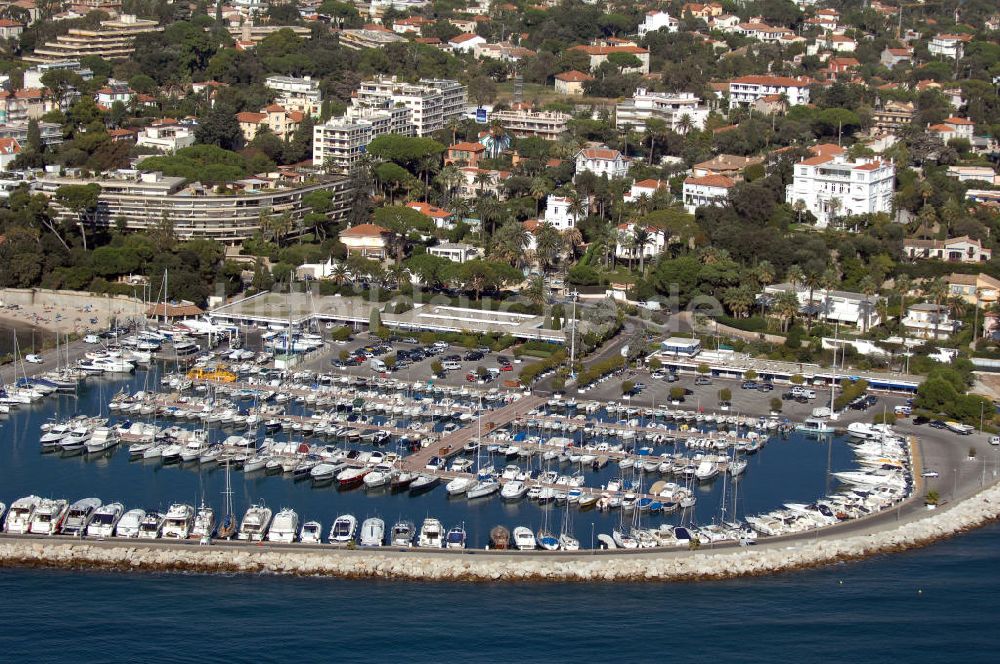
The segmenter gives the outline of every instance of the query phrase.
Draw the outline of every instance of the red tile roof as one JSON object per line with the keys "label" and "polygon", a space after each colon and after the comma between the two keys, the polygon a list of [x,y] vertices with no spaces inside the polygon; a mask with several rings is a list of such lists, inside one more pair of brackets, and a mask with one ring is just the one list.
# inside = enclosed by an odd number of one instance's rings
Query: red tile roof
{"label": "red tile roof", "polygon": [[588,74],[575,70],[572,70],[560,73],[555,75],[555,79],[565,82],[582,82],[594,80],[594,77]]}
{"label": "red tile roof", "polygon": [[366,223],[354,226],[346,229],[340,233],[341,237],[347,236],[352,237],[368,237],[385,235],[390,233],[389,230],[375,224]]}
{"label": "red tile roof", "polygon": [[700,177],[689,177],[685,179],[684,184],[688,184],[713,187],[722,188],[731,188],[736,184],[735,181],[728,177],[720,175],[709,175]]}

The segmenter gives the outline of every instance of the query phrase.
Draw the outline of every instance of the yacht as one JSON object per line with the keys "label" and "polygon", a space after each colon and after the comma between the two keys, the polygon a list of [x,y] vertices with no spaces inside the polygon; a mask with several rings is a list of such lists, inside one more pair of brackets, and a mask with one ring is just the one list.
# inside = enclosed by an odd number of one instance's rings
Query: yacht
{"label": "yacht", "polygon": [[796,431],[811,434],[829,434],[834,433],[835,429],[824,419],[816,417],[808,417],[800,424],[795,427]]}
{"label": "yacht", "polygon": [[430,491],[440,483],[440,478],[432,475],[419,475],[410,485],[410,495],[416,495]]}
{"label": "yacht", "polygon": [[164,515],[155,511],[151,511],[146,513],[140,522],[137,535],[139,539],[155,539],[160,538],[164,523]]}
{"label": "yacht", "polygon": [[66,516],[68,509],[68,501],[61,499],[42,499],[35,509],[30,524],[29,530],[31,534],[54,535],[58,533]]}
{"label": "yacht", "polygon": [[457,477],[446,483],[446,490],[450,496],[459,495],[466,492],[473,484],[473,479],[469,477]]}
{"label": "yacht", "polygon": [[415,528],[413,523],[408,521],[399,521],[392,527],[391,536],[391,545],[395,546],[412,547],[415,534]]}
{"label": "yacht", "polygon": [[80,537],[84,535],[95,511],[102,505],[102,501],[97,498],[85,498],[74,502],[69,508],[64,522],[61,529],[61,534]]}
{"label": "yacht", "polygon": [[467,498],[474,499],[488,496],[493,494],[500,490],[500,483],[493,477],[488,475],[476,481],[467,489]]}
{"label": "yacht", "polygon": [[139,509],[133,509],[126,512],[119,520],[115,528],[115,536],[122,538],[134,538],[138,537],[140,526],[146,515],[145,510]]}
{"label": "yacht", "polygon": [[287,543],[294,542],[298,534],[300,522],[299,516],[295,510],[288,508],[282,508],[275,516],[267,533],[267,540],[272,542]]}
{"label": "yacht", "polygon": [[238,540],[259,541],[265,540],[264,539],[272,518],[272,510],[264,505],[258,505],[254,504],[246,512],[241,522],[237,537]]}
{"label": "yacht", "polygon": [[418,546],[425,548],[442,548],[444,545],[444,530],[440,521],[432,517],[428,517],[423,521],[418,538]]}
{"label": "yacht", "polygon": [[510,480],[501,488],[501,498],[505,500],[517,500],[523,498],[529,488],[527,484],[520,480]]}
{"label": "yacht", "polygon": [[120,503],[110,503],[99,507],[95,510],[86,530],[86,536],[94,538],[108,538],[113,536],[115,529],[121,518],[124,511],[124,506]]}
{"label": "yacht", "polygon": [[162,537],[166,539],[187,539],[190,534],[194,518],[194,509],[191,505],[177,503],[171,505],[166,514],[162,530]]}
{"label": "yacht", "polygon": [[445,539],[445,547],[451,549],[462,549],[466,548],[467,535],[464,526],[456,526],[449,530]]}
{"label": "yacht", "polygon": [[30,526],[35,510],[40,503],[42,499],[37,496],[32,495],[25,497],[19,498],[12,503],[7,513],[4,523],[4,532],[12,534],[28,534]]}
{"label": "yacht", "polygon": [[533,550],[537,548],[537,542],[535,536],[528,527],[520,526],[513,529],[513,535],[514,547],[520,550]]}
{"label": "yacht", "polygon": [[303,524],[299,537],[301,542],[307,544],[320,544],[322,537],[322,526],[320,522],[314,521],[308,521]]}
{"label": "yacht", "polygon": [[72,451],[82,449],[91,436],[90,430],[84,426],[76,426],[60,441],[59,446],[65,451]]}
{"label": "yacht", "polygon": [[72,428],[70,424],[64,423],[56,423],[50,427],[40,436],[40,443],[43,449],[52,449],[60,446],[61,441],[71,432]]}
{"label": "yacht", "polygon": [[359,539],[361,546],[371,547],[374,546],[383,546],[385,535],[385,524],[383,520],[379,518],[372,517],[366,519],[362,524]]}
{"label": "yacht", "polygon": [[353,541],[357,527],[357,519],[352,515],[346,514],[337,517],[333,524],[328,538],[330,543],[339,544],[346,544]]}
{"label": "yacht", "polygon": [[115,430],[109,427],[101,426],[94,429],[85,445],[87,453],[96,453],[104,451],[113,447],[118,444],[119,438]]}
{"label": "yacht", "polygon": [[191,531],[190,536],[201,539],[213,537],[215,525],[215,516],[214,509],[202,504],[197,511]]}

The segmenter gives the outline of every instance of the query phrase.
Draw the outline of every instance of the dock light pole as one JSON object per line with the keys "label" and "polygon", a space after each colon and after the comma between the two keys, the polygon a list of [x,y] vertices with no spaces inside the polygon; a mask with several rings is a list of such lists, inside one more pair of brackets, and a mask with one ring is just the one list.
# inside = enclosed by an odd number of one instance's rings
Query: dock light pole
{"label": "dock light pole", "polygon": [[574,290],[570,295],[573,303],[572,316],[571,341],[570,373],[570,377],[574,379],[576,378],[575,369],[575,341],[577,326],[576,306],[578,297],[578,291]]}

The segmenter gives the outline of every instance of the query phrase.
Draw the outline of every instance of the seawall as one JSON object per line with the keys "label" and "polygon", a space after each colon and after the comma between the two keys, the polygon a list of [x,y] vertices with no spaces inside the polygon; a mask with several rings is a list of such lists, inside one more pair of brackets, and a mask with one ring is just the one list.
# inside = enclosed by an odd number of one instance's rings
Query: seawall
{"label": "seawall", "polygon": [[1000,518],[1000,485],[994,485],[947,509],[935,510],[917,519],[896,524],[890,522],[870,533],[842,536],[831,533],[752,547],[689,552],[653,550],[632,553],[522,554],[435,552],[384,550],[358,550],[284,547],[277,548],[236,545],[196,546],[158,542],[147,545],[130,541],[77,542],[73,541],[8,538],[0,538],[0,566],[38,567],[124,571],[265,574],[413,580],[490,582],[505,581],[687,581],[752,576],[825,565],[923,546]]}

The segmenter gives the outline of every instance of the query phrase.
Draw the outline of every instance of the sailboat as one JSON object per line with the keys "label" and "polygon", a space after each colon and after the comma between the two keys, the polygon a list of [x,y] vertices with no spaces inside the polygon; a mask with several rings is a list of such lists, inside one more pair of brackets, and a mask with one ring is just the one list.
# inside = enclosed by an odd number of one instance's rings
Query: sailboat
{"label": "sailboat", "polygon": [[559,548],[566,551],[577,551],[580,547],[580,542],[571,533],[572,528],[569,508],[570,504],[569,499],[565,503],[565,509],[563,517],[559,539]]}
{"label": "sailboat", "polygon": [[231,485],[229,458],[226,459],[226,472],[225,477],[226,481],[224,494],[225,498],[225,510],[217,530],[217,537],[221,539],[231,539],[236,533],[238,525],[233,509],[232,498],[233,493]]}

